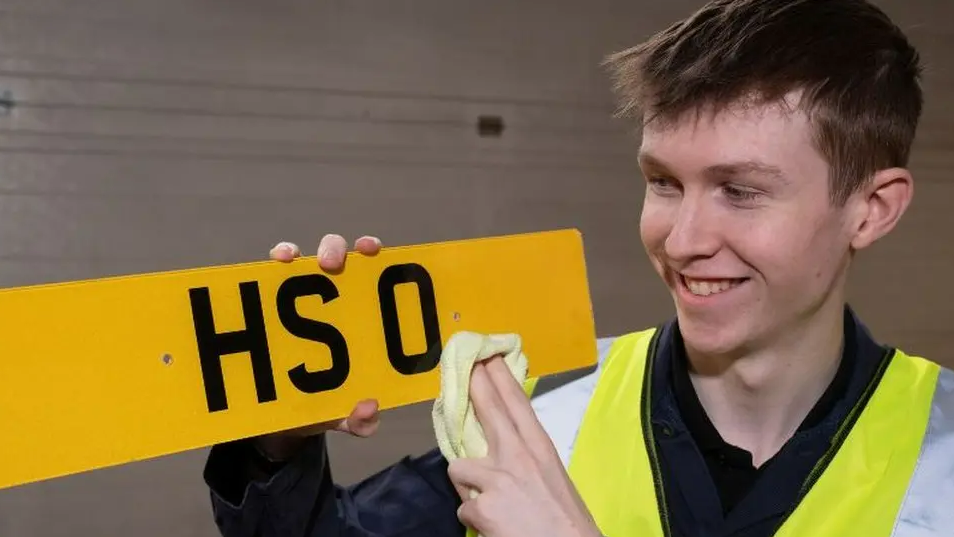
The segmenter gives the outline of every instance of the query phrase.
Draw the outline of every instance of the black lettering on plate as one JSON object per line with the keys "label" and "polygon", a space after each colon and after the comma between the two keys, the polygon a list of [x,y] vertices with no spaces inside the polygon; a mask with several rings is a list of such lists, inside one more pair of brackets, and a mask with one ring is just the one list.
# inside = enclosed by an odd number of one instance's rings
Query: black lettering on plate
{"label": "black lettering on plate", "polygon": [[221,359],[226,355],[249,352],[257,397],[260,403],[273,401],[277,398],[259,290],[256,282],[249,281],[238,284],[246,327],[242,330],[218,333],[215,326],[209,291],[208,287],[192,288],[189,292],[197,344],[208,408],[210,412],[225,410],[228,406]]}
{"label": "black lettering on plate", "polygon": [[[441,352],[441,338],[434,286],[431,277],[425,268],[418,264],[411,263],[391,266],[383,271],[379,279],[378,288],[382,320],[388,357],[393,368],[404,375],[410,375],[424,373],[433,369],[438,365]],[[395,290],[396,286],[404,283],[415,283],[418,289],[427,350],[421,354],[409,355],[404,351],[397,309]]]}
{"label": "black lettering on plate", "polygon": [[305,393],[315,393],[333,390],[343,385],[350,373],[350,360],[346,340],[339,330],[329,324],[303,317],[296,309],[296,299],[305,296],[318,295],[325,304],[339,297],[338,290],[332,281],[326,276],[315,274],[292,277],[283,282],[278,291],[276,300],[278,314],[281,322],[287,331],[296,337],[326,344],[331,351],[332,365],[329,369],[317,371],[308,371],[303,362],[288,372],[289,378],[296,388]]}

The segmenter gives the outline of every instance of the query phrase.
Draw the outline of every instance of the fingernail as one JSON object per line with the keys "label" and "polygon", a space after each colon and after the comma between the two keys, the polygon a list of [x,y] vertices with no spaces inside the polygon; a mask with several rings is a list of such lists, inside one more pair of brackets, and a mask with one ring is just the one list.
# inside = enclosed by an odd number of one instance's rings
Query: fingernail
{"label": "fingernail", "polygon": [[320,243],[317,252],[317,257],[320,259],[324,259],[328,249],[326,244],[322,243]]}
{"label": "fingernail", "polygon": [[274,250],[283,250],[288,252],[292,252],[293,248],[291,244],[287,242],[280,242],[275,246]]}

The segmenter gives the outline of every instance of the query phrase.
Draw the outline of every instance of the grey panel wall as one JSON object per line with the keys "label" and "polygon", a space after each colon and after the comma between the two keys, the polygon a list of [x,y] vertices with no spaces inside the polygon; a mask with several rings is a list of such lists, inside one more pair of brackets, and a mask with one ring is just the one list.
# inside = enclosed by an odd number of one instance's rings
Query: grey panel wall
{"label": "grey panel wall", "polygon": [[[259,259],[277,239],[296,240],[312,252],[321,232],[376,233],[391,245],[574,226],[584,231],[599,333],[606,336],[657,322],[671,311],[667,296],[644,259],[637,228],[642,184],[634,158],[637,140],[614,120],[607,81],[598,64],[604,54],[640,40],[700,3],[601,0],[534,3],[499,0],[440,2],[186,0],[0,0],[0,91],[9,91],[15,105],[0,120],[0,285],[9,286]],[[946,110],[954,80],[948,60],[954,39],[943,23],[954,15],[951,4],[895,1],[882,3],[908,26],[929,60],[927,113],[916,153],[917,200],[898,233],[859,260],[853,300],[880,337],[954,365],[946,344],[953,310],[943,280],[954,264],[948,171],[954,166],[954,114]],[[201,474],[205,451],[194,452],[0,492],[0,536],[214,536]],[[377,442],[336,438],[332,447],[338,477],[348,482],[404,455],[432,446],[427,404],[389,412]],[[502,138],[478,138],[474,122],[483,114],[501,115],[507,124]]]}

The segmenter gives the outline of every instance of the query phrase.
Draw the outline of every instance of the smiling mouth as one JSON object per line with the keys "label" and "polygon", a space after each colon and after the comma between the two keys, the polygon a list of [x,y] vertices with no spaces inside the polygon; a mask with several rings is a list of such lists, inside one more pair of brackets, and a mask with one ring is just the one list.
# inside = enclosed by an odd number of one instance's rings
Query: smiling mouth
{"label": "smiling mouth", "polygon": [[686,289],[692,294],[696,296],[710,296],[725,292],[745,282],[749,278],[717,279],[694,279],[679,274],[679,278]]}

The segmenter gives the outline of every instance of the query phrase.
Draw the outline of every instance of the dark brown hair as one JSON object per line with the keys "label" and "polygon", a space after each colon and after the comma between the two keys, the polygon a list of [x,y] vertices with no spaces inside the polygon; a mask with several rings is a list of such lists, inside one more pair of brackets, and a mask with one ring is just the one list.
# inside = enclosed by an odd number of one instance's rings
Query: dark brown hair
{"label": "dark brown hair", "polygon": [[831,199],[840,205],[878,170],[907,164],[922,106],[920,56],[902,32],[880,9],[862,0],[716,0],[641,44],[610,56],[606,61],[613,74],[614,87],[620,99],[619,116],[637,116],[643,121],[675,121],[685,114],[706,109],[716,111],[754,96],[762,103],[777,102],[792,91],[803,91],[801,105],[813,124],[817,146],[831,166]]}

